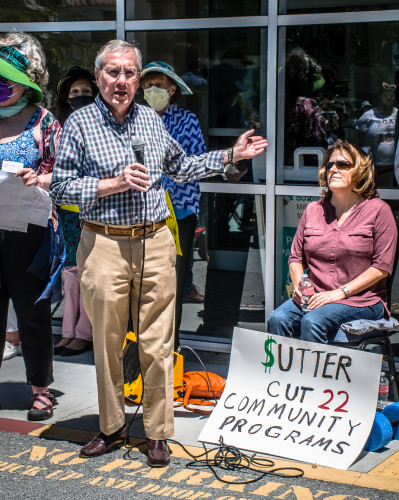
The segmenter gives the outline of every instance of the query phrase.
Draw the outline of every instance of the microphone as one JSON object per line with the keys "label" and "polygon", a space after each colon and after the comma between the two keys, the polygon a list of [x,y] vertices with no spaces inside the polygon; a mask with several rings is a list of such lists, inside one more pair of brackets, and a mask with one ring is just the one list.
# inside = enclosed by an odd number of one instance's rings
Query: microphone
{"label": "microphone", "polygon": [[135,136],[132,140],[132,147],[136,157],[137,162],[143,164],[144,164],[144,148],[145,144],[144,140],[139,137]]}

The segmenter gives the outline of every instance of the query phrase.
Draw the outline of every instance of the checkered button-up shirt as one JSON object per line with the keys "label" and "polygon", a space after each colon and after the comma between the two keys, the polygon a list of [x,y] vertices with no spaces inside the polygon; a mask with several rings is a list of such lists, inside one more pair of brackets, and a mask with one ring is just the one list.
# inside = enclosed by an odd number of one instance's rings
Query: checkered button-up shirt
{"label": "checkered button-up shirt", "polygon": [[125,167],[137,161],[132,145],[135,137],[144,140],[144,163],[147,168],[151,183],[147,191],[147,215],[146,220],[156,222],[164,219],[169,215],[162,183],[162,172],[178,182],[185,182],[190,180],[212,176],[222,173],[224,168],[224,151],[217,151],[197,156],[188,157],[178,142],[173,139],[166,130],[160,117],[149,107],[133,104],[125,119],[125,125],[119,125],[99,95],[94,103],[73,113],[65,124],[49,192],[56,205],[79,205],[82,219],[99,221],[108,224],[127,225],[142,224],[145,218],[144,193],[134,189],[98,198],[98,180],[115,177],[121,173]]}

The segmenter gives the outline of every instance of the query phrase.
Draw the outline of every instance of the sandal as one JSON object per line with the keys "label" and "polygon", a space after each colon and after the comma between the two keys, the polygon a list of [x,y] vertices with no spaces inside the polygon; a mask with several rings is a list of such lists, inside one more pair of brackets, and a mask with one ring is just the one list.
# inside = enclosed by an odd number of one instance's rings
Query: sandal
{"label": "sandal", "polygon": [[[57,404],[57,400],[54,394],[50,392],[45,392],[41,393],[37,393],[33,394],[33,406],[29,411],[26,418],[30,421],[37,421],[49,419],[53,416],[53,406]],[[36,401],[44,405],[45,406],[39,409],[33,407]],[[45,398],[51,401],[48,405],[45,400],[41,398]]]}

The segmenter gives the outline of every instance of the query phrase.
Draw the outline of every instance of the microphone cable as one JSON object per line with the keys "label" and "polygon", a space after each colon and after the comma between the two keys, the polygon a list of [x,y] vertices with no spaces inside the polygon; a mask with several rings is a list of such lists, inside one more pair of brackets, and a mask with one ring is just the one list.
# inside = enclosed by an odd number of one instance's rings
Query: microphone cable
{"label": "microphone cable", "polygon": [[[217,480],[226,484],[248,484],[256,482],[268,476],[287,478],[299,478],[304,475],[304,471],[296,467],[284,467],[272,468],[276,465],[274,461],[265,457],[257,457],[255,452],[251,455],[247,455],[237,448],[224,443],[222,436],[219,437],[219,446],[207,450],[204,441],[202,444],[205,451],[201,454],[196,456],[189,452],[182,444],[177,441],[170,439],[167,441],[181,447],[184,451],[193,460],[186,463],[186,468],[208,468]],[[224,479],[217,473],[216,468],[232,472],[246,472],[254,476],[250,479],[241,481]],[[212,459],[209,454],[216,451]]]}
{"label": "microphone cable", "polygon": [[[129,437],[130,429],[134,421],[138,419],[137,415],[142,403],[144,395],[144,381],[141,369],[139,341],[140,331],[140,315],[142,292],[145,258],[146,231],[147,223],[147,190],[143,192],[144,208],[143,234],[142,247],[142,258],[139,289],[137,304],[137,322],[135,336],[136,334],[137,348],[137,356],[139,368],[139,374],[141,377],[142,392],[140,401],[137,403],[137,407],[130,420],[127,426],[127,431],[124,446],[128,449],[124,456],[129,455],[130,450],[134,447],[130,443]],[[137,162],[144,164],[144,157],[142,149],[135,150],[133,145],[133,150],[135,153]]]}

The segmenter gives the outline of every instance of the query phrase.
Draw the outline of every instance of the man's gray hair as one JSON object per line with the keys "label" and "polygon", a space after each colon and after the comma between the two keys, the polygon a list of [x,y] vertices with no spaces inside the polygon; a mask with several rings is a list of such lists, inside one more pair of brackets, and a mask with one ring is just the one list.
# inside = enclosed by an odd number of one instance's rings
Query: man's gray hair
{"label": "man's gray hair", "polygon": [[108,53],[119,53],[123,54],[130,51],[134,51],[137,61],[137,68],[140,72],[142,68],[142,56],[140,51],[135,43],[131,43],[124,40],[116,39],[108,42],[100,48],[97,54],[95,62],[95,67],[98,71],[102,71],[103,63],[104,59]]}

